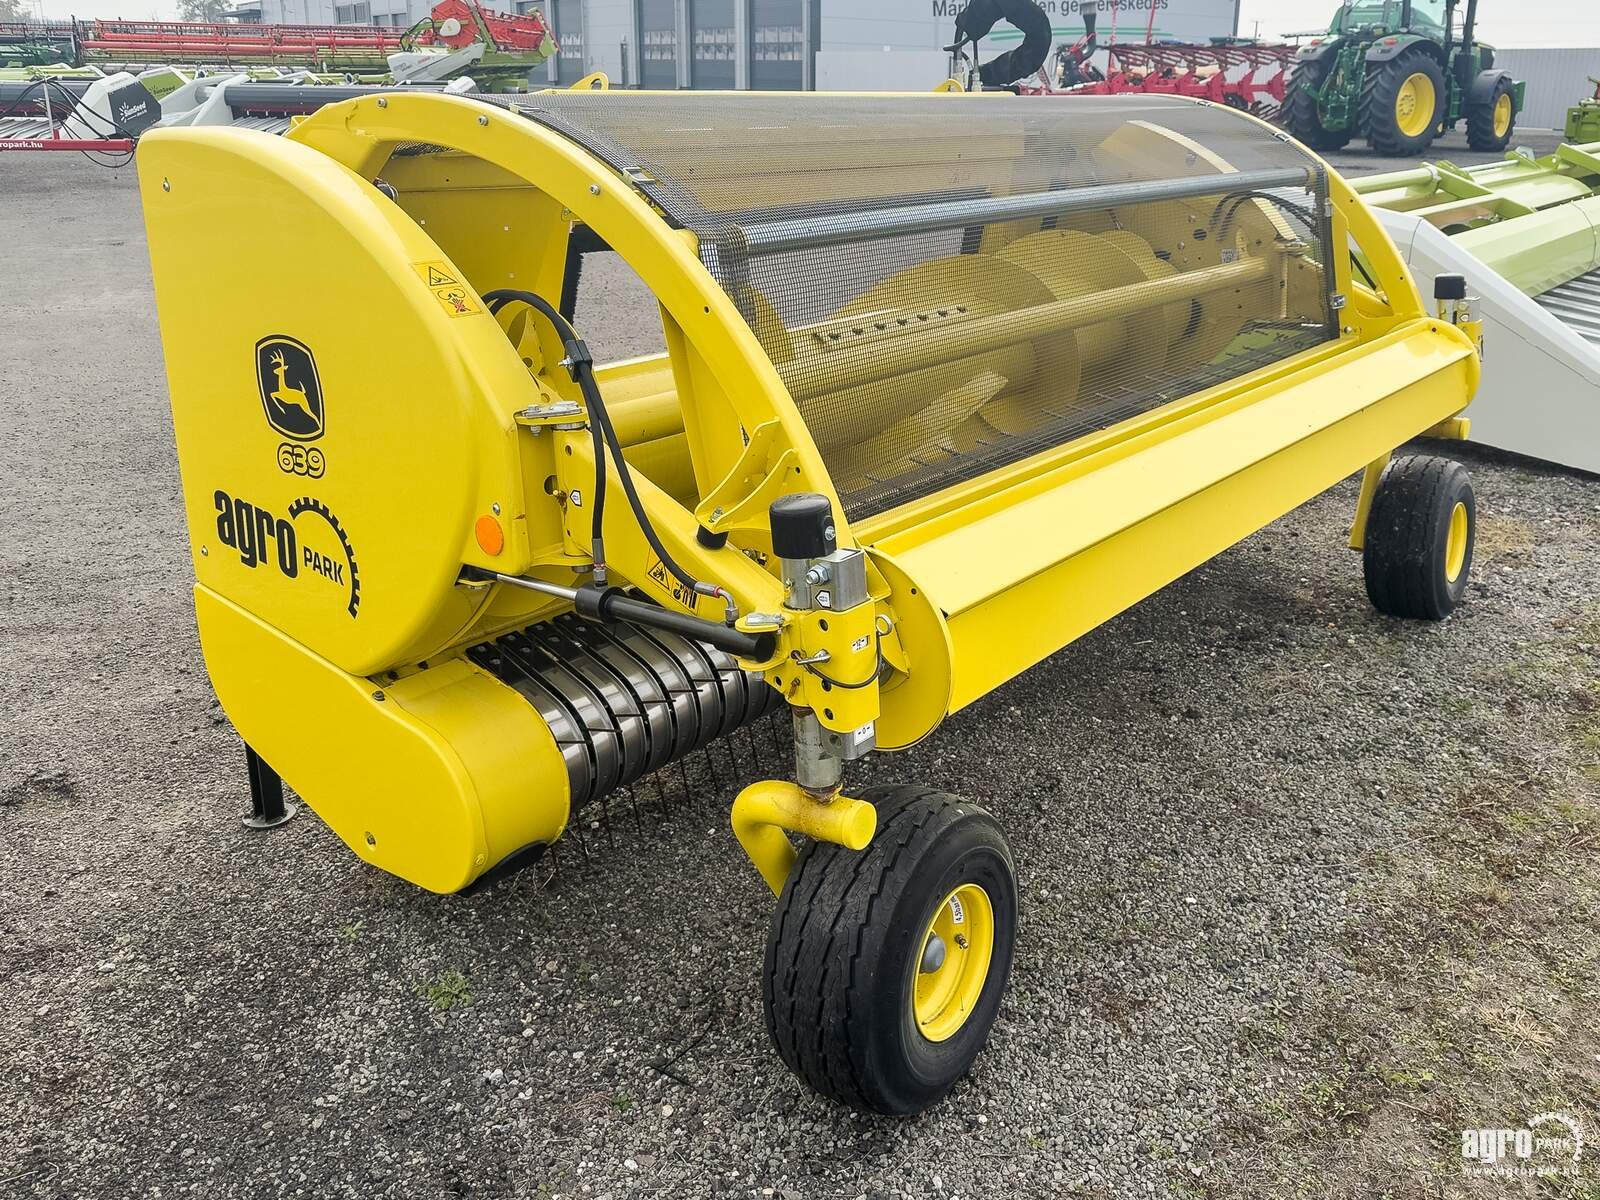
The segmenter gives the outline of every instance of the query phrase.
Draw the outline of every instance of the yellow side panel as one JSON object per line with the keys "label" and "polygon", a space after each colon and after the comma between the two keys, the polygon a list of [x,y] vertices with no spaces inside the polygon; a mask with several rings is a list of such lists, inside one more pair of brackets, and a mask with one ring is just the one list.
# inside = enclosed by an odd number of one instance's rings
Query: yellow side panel
{"label": "yellow side panel", "polygon": [[[1214,475],[1210,484],[1082,549],[1056,565],[981,598],[948,618],[956,665],[951,711],[958,710],[1332,485],[1462,407],[1474,384],[1476,358],[1462,353],[1456,362],[1374,403],[1347,406],[1348,414],[1328,425],[1318,420],[1316,391],[1331,404],[1345,388],[1362,388],[1363,381],[1343,371],[1330,372],[1308,389],[1295,389],[1305,434],[1235,473]],[[1099,471],[1084,482],[1125,487],[1120,498],[1094,488],[1093,501],[1076,516],[1060,511],[1052,523],[1033,525],[1033,536],[1076,537],[1078,528],[1094,526],[1096,512],[1106,506],[1126,512],[1144,491],[1161,487],[1163,464],[1149,451],[1127,461],[1130,472]],[[1192,449],[1197,463],[1221,449],[1198,437]],[[1221,422],[1203,432],[1247,436],[1244,430]],[[1004,558],[1006,545],[990,543],[985,552],[990,558]],[[937,588],[918,575],[938,602],[949,605]],[[915,570],[916,555],[901,555],[907,570]],[[1196,434],[1166,444],[1176,450]]]}
{"label": "yellow side panel", "polygon": [[447,661],[379,689],[368,679],[347,675],[204,586],[195,589],[201,644],[220,702],[240,734],[362,859],[434,892],[455,892],[512,851],[531,842],[553,842],[565,825],[568,811],[567,780],[560,753],[544,723],[521,695],[462,660]]}
{"label": "yellow side panel", "polygon": [[140,176],[196,578],[354,675],[415,663],[445,645],[467,624],[483,596],[453,586],[462,561],[485,561],[473,536],[474,520],[500,505],[507,544],[493,566],[521,570],[528,558],[518,435],[510,413],[541,395],[466,277],[409,217],[374,186],[324,155],[286,139],[234,129],[155,131],[140,144]]}

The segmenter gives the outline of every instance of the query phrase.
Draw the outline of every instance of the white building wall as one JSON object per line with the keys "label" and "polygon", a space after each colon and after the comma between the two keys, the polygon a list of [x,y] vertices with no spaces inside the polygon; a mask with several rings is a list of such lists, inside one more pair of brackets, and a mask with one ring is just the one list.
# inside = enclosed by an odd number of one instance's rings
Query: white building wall
{"label": "white building wall", "polygon": [[[931,87],[946,74],[942,47],[953,41],[955,20],[966,0],[818,0],[820,22],[815,80],[821,88],[875,90]],[[1154,12],[1155,37],[1194,42],[1234,33],[1238,0],[1040,0],[1052,23],[1055,42],[1072,41],[1082,34],[1084,9],[1097,9],[1100,39],[1143,40]],[[582,56],[585,71],[604,70],[616,85],[639,83],[639,43],[635,0],[582,0]],[[320,24],[356,21],[347,0],[260,0],[262,22]],[[372,21],[405,27],[426,16],[436,0],[355,0],[368,5]],[[739,79],[749,80],[749,6],[753,0],[739,0]],[[988,59],[1015,45],[1021,35],[1002,22],[980,48],[980,59]],[[510,11],[531,7],[525,0],[492,0],[492,6]],[[677,0],[682,24],[689,0]],[[681,57],[687,62],[688,44],[683,39]]]}
{"label": "white building wall", "polygon": [[1595,85],[1588,80],[1590,75],[1600,75],[1600,47],[1585,48],[1509,48],[1496,50],[1496,65],[1511,71],[1514,77],[1527,82],[1523,112],[1518,121],[1519,128],[1564,128],[1567,110],[1584,98],[1593,95]]}
{"label": "white building wall", "polygon": [[[1172,40],[1203,41],[1210,37],[1231,35],[1235,30],[1237,0],[1039,0],[1051,20],[1056,42],[1075,39],[1083,32],[1083,10],[1098,10],[1097,29],[1102,42],[1109,40],[1114,27],[1118,41],[1141,41],[1149,30],[1154,5],[1154,37]],[[956,15],[966,6],[964,0],[887,0],[865,5],[856,0],[822,0],[822,50],[938,49],[953,42]],[[1006,50],[1020,38],[1016,31],[1002,21],[984,44],[979,56],[985,59]]]}
{"label": "white building wall", "polygon": [[585,73],[605,71],[615,87],[624,80],[623,47],[625,42],[630,61],[625,75],[629,83],[637,84],[637,39],[634,28],[635,15],[633,4],[625,2],[590,0],[584,7],[584,49]]}
{"label": "white building wall", "polygon": [[338,24],[371,24],[396,25],[405,29],[428,14],[436,0],[259,0],[260,22],[267,24],[325,25]]}

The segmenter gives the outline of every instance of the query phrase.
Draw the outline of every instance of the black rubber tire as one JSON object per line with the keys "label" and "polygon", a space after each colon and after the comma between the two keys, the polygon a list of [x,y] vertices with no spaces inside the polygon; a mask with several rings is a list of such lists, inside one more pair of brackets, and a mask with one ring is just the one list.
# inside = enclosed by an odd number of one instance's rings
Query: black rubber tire
{"label": "black rubber tire", "polygon": [[1325,69],[1317,70],[1318,63],[1293,69],[1285,89],[1285,96],[1279,112],[1279,124],[1308,148],[1319,151],[1335,151],[1343,148],[1351,139],[1353,130],[1335,131],[1323,127],[1315,96],[1306,90],[1305,84],[1320,86]]}
{"label": "black rubber tire", "polygon": [[[1359,113],[1359,123],[1372,150],[1377,154],[1393,157],[1414,157],[1423,153],[1436,137],[1443,109],[1447,102],[1447,87],[1442,70],[1430,54],[1419,48],[1405,51],[1389,62],[1369,68],[1363,87]],[[1396,100],[1401,86],[1410,76],[1418,72],[1428,75],[1434,87],[1435,107],[1431,122],[1424,132],[1409,137],[1400,131],[1396,118]]]}
{"label": "black rubber tire", "polygon": [[[1441,621],[1461,603],[1470,574],[1474,550],[1476,511],[1470,472],[1460,463],[1437,456],[1415,455],[1395,459],[1384,472],[1373,498],[1366,527],[1363,560],[1365,584],[1369,598],[1377,610],[1390,616]],[[1465,556],[1455,580],[1448,577],[1446,560],[1452,516],[1457,503],[1464,505],[1466,520]]]}
{"label": "black rubber tire", "polygon": [[[1517,115],[1513,84],[1509,78],[1501,76],[1487,100],[1467,105],[1466,122],[1469,147],[1474,151],[1489,152],[1503,151],[1510,143],[1515,131]],[[1511,95],[1513,105],[1511,121],[1503,135],[1496,135],[1494,128],[1494,110],[1502,95]]]}
{"label": "black rubber tire", "polygon": [[[858,853],[830,843],[810,842],[802,850],[781,895],[768,940],[762,991],[769,1033],[784,1062],[815,1091],[849,1107],[892,1115],[917,1113],[940,1101],[966,1072],[987,1041],[1009,975],[1016,929],[1017,893],[1011,854],[997,823],[984,809],[953,796],[906,786],[884,786],[863,794],[878,810],[878,831],[868,848]],[[911,1001],[923,934],[946,895],[966,881],[983,885],[993,906],[995,943],[988,974],[972,1012],[960,1029],[943,1042],[931,1042],[918,1030]]]}

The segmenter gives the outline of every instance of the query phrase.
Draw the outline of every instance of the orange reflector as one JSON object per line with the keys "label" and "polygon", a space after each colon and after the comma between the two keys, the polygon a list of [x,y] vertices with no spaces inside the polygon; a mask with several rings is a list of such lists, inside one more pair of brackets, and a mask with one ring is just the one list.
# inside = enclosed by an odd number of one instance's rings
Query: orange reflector
{"label": "orange reflector", "polygon": [[475,537],[480,548],[489,556],[498,556],[504,548],[504,533],[499,523],[493,516],[485,515],[478,518],[475,524]]}

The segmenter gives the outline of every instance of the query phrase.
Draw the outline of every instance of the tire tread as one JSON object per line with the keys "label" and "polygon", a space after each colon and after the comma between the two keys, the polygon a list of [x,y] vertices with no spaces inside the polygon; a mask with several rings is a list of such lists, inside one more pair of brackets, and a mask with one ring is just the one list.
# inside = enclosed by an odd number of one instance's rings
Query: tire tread
{"label": "tire tread", "polygon": [[[1454,606],[1442,607],[1433,589],[1444,551],[1438,543],[1440,507],[1453,504],[1468,476],[1464,466],[1450,459],[1428,455],[1409,455],[1396,458],[1387,468],[1372,499],[1364,538],[1363,571],[1368,597],[1379,612],[1398,617],[1439,620]],[[1470,481],[1465,486],[1470,496]]]}
{"label": "tire tread", "polygon": [[[865,798],[873,800],[881,817],[877,833],[867,850],[845,855],[807,843],[780,898],[769,946],[765,979],[769,1033],[784,1062],[821,1094],[852,1107],[882,1109],[883,1103],[862,1077],[864,1022],[859,968],[871,915],[888,886],[900,884],[900,865],[910,849],[922,849],[937,836],[958,799],[930,789],[895,785],[871,789]],[[786,997],[792,1018],[784,1023],[772,1018]],[[844,987],[829,986],[835,977],[843,977]],[[864,889],[863,878],[869,871],[876,875]]]}
{"label": "tire tread", "polygon": [[1409,157],[1423,152],[1434,141],[1436,124],[1423,134],[1409,139],[1401,134],[1394,120],[1394,108],[1400,82],[1426,64],[1431,65],[1438,77],[1435,81],[1437,117],[1439,110],[1439,86],[1449,87],[1437,64],[1426,51],[1415,48],[1404,51],[1386,63],[1377,64],[1365,73],[1358,111],[1358,125],[1365,135],[1370,148],[1377,154],[1390,157]]}
{"label": "tire tread", "polygon": [[1494,107],[1500,95],[1513,90],[1508,80],[1502,78],[1491,92],[1487,102],[1469,103],[1466,114],[1467,140],[1470,149],[1480,152],[1494,152],[1504,150],[1510,143],[1515,133],[1517,112],[1513,111],[1512,122],[1503,138],[1494,134]]}

